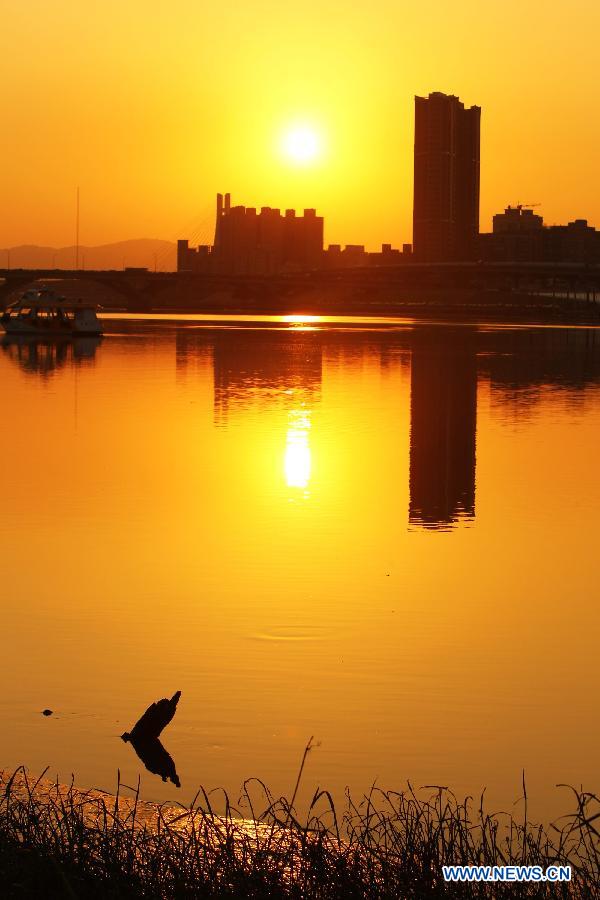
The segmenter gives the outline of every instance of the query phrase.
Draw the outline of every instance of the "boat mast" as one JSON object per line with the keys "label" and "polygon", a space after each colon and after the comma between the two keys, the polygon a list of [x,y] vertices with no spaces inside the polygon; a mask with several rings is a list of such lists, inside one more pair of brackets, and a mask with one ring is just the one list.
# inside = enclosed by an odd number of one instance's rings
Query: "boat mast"
{"label": "boat mast", "polygon": [[76,195],[76,229],[75,264],[75,269],[78,270],[79,268],[79,226],[80,204],[80,191],[79,186],[77,186]]}

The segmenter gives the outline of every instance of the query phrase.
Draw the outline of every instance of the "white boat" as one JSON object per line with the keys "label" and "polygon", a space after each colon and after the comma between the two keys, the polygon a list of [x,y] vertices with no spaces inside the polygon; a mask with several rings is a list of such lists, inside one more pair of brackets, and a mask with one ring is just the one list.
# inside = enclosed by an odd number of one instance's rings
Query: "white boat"
{"label": "white boat", "polygon": [[101,335],[103,331],[102,324],[96,317],[96,307],[81,300],[69,300],[59,296],[49,289],[29,289],[16,301],[8,306],[0,318],[0,323],[7,334],[22,335],[42,335],[48,337],[70,335]]}

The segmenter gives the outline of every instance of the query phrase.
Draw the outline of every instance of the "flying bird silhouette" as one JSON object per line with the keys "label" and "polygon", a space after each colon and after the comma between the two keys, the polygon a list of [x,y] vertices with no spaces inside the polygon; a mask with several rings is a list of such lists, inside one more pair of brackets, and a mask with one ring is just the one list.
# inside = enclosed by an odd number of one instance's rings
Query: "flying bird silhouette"
{"label": "flying bird silhouette", "polygon": [[121,735],[123,741],[127,742],[155,740],[174,717],[179,699],[182,691],[177,691],[171,699],[162,699],[152,704],[144,713],[134,726],[131,732],[126,732]]}

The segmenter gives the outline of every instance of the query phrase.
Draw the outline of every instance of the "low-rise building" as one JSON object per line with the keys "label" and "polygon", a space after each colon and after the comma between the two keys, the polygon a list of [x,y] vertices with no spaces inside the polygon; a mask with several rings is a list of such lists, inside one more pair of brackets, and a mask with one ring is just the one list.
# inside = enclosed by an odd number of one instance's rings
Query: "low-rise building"
{"label": "low-rise building", "polygon": [[390,244],[383,243],[380,251],[372,252],[367,251],[363,245],[349,244],[342,248],[341,244],[330,244],[323,254],[323,267],[328,269],[343,268],[352,268],[366,266],[377,266],[398,265],[412,258],[412,244],[403,244],[402,250],[395,248]]}
{"label": "low-rise building", "polygon": [[534,214],[532,210],[519,205],[515,207],[510,206],[502,213],[493,216],[493,231],[479,235],[480,258],[485,261],[508,262],[544,262],[592,264],[600,264],[600,233],[583,219],[578,219],[565,225],[544,225],[542,216]]}

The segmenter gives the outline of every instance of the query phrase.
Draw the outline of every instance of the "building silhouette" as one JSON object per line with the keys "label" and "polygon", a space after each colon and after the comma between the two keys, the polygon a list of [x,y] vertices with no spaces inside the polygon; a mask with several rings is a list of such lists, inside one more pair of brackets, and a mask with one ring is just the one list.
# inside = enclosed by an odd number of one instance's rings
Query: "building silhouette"
{"label": "building silhouette", "polygon": [[333,269],[352,268],[370,266],[394,266],[412,260],[412,245],[406,243],[402,245],[402,250],[393,247],[388,243],[382,243],[380,251],[367,251],[364,245],[349,244],[344,247],[339,244],[330,244],[327,249],[322,252],[322,267],[326,269]]}
{"label": "building silhouette", "polygon": [[479,236],[480,258],[487,261],[600,264],[600,232],[588,224],[586,219],[577,219],[565,225],[544,225],[542,216],[534,214],[531,208],[521,205],[513,207],[509,205],[504,212],[493,216],[493,229],[491,233],[484,233]]}
{"label": "building silhouette", "polygon": [[502,213],[493,215],[493,233],[497,234],[510,233],[528,233],[537,232],[543,228],[543,216],[533,213],[533,208],[520,204],[514,207],[509,205]]}
{"label": "building silhouette", "polygon": [[513,207],[509,205],[504,211],[493,216],[493,232],[479,235],[480,258],[489,261],[510,261],[515,262],[541,260],[544,254],[543,246],[544,234],[543,217],[533,213],[532,209],[519,205]]}
{"label": "building silhouette", "polygon": [[470,330],[454,329],[451,334],[434,329],[420,329],[415,333],[411,361],[411,408],[409,498],[409,523],[429,528],[450,527],[460,519],[473,518],[475,514],[475,485],[477,394],[477,362],[475,336]]}
{"label": "building silhouette", "polygon": [[283,216],[278,208],[262,207],[259,212],[254,208],[231,205],[231,198],[228,194],[217,194],[216,216],[214,246],[210,247],[205,245],[192,250],[185,239],[178,241],[178,271],[207,272],[238,275],[263,275],[274,274],[284,271],[305,271],[321,266],[323,248],[323,218],[316,215],[316,209],[305,209],[302,216],[297,216],[295,210],[287,208]]}
{"label": "building silhouette", "polygon": [[415,96],[414,191],[413,222],[413,252],[418,261],[465,261],[475,257],[479,227],[480,123],[481,107],[466,108],[457,96],[433,92],[427,98]]}
{"label": "building silhouette", "polygon": [[197,247],[190,247],[188,239],[179,239],[177,242],[177,272],[208,273],[212,271],[212,247],[209,245],[200,245]]}

